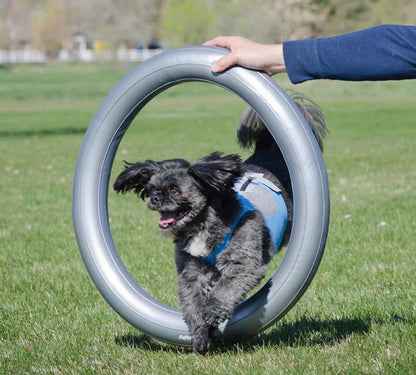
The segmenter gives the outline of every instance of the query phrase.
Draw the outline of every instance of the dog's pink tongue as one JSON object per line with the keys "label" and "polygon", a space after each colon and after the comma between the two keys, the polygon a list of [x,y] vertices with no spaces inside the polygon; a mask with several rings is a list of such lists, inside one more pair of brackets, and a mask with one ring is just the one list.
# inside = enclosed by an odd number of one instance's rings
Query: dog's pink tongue
{"label": "dog's pink tongue", "polygon": [[166,213],[162,215],[159,221],[159,224],[161,227],[165,227],[175,222],[176,220],[176,215],[173,213]]}

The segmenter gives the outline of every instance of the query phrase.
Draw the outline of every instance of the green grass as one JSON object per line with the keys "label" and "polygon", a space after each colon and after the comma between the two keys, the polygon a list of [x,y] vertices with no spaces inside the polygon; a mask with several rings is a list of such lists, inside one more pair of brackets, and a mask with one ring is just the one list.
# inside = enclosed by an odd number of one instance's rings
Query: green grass
{"label": "green grass", "polygon": [[[84,131],[107,92],[126,73],[111,66],[51,65],[23,67],[0,71],[0,373],[9,374],[130,374],[411,374],[416,371],[416,293],[415,270],[416,199],[415,106],[416,88],[413,81],[373,83],[312,82],[294,87],[312,97],[324,109],[331,132],[326,142],[325,155],[331,190],[331,224],[325,255],[314,281],[298,304],[281,320],[257,337],[201,356],[186,349],[164,344],[144,335],[119,318],[100,296],[90,280],[78,252],[72,226],[71,201],[73,172]],[[227,92],[209,85],[195,83],[174,87],[157,97],[140,113],[123,140],[115,159],[114,174],[122,170],[122,159],[133,161],[148,158],[184,157],[193,160],[211,151],[240,152],[235,140],[235,125],[245,104]],[[172,244],[157,234],[154,214],[145,210],[144,205],[133,196],[120,196],[110,193],[109,208],[113,236],[127,268],[142,286],[161,301],[176,307],[176,286]],[[291,87],[284,76],[280,81],[284,87]]]}

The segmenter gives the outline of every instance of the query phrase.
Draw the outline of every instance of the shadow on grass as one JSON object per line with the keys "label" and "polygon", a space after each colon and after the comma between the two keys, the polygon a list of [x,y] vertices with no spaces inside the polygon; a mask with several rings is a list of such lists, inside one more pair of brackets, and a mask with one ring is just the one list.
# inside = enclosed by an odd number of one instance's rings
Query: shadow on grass
{"label": "shadow on grass", "polygon": [[0,137],[20,138],[38,136],[48,136],[65,135],[69,135],[84,134],[87,130],[84,128],[71,127],[61,128],[57,127],[57,128],[50,129],[28,130],[4,130],[0,131]]}
{"label": "shadow on grass", "polygon": [[262,345],[273,345],[291,347],[323,346],[332,345],[341,341],[345,340],[354,335],[363,335],[369,331],[371,324],[369,320],[357,318],[348,318],[323,320],[307,318],[303,318],[295,322],[280,323],[276,328],[249,340],[241,345],[255,346]]}
{"label": "shadow on grass", "polygon": [[[246,351],[246,352],[255,351],[262,347],[271,347],[275,346],[284,347],[299,347],[328,346],[336,344],[357,335],[365,335],[370,329],[373,324],[415,324],[415,320],[395,315],[391,317],[381,318],[370,317],[364,318],[342,318],[338,319],[322,320],[310,318],[303,318],[295,322],[284,322],[278,323],[276,328],[234,345],[220,346],[210,354],[229,352],[227,353]],[[118,345],[130,347],[148,351],[163,352],[192,353],[190,348],[174,346],[161,343],[144,334],[125,334],[127,335],[116,336],[115,341]]]}
{"label": "shadow on grass", "polygon": [[168,352],[187,353],[191,353],[192,349],[188,347],[183,347],[165,344],[160,342],[153,338],[144,334],[126,334],[124,335],[116,336],[115,339],[116,344],[121,346],[130,347],[136,349],[155,352]]}

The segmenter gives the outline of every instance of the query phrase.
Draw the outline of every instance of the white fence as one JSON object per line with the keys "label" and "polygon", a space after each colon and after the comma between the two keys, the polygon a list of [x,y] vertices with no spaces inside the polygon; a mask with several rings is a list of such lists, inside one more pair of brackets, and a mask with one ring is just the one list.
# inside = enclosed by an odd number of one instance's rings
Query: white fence
{"label": "white fence", "polygon": [[150,50],[146,49],[139,50],[135,49],[122,49],[112,52],[95,52],[92,50],[87,49],[79,51],[60,51],[56,59],[49,59],[44,52],[35,50],[0,50],[0,64],[34,63],[45,63],[50,60],[56,60],[70,62],[74,62],[78,61],[83,62],[91,62],[112,61],[117,60],[123,62],[141,62],[161,52],[161,49]]}
{"label": "white fence", "polygon": [[0,64],[6,64],[29,63],[45,63],[47,60],[46,54],[44,52],[35,50],[12,50],[8,51],[4,50],[0,50]]}

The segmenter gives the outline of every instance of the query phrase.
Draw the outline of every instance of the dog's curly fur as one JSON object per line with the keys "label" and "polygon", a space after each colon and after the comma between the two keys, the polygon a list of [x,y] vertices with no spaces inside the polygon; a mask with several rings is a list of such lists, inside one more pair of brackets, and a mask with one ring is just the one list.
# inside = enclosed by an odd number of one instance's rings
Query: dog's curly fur
{"label": "dog's curly fur", "polygon": [[[241,118],[238,130],[238,140],[243,147],[256,146],[253,154],[244,164],[237,154],[222,156],[218,151],[205,156],[192,163],[182,159],[173,159],[157,162],[149,160],[133,164],[126,163],[126,167],[117,178],[114,184],[115,191],[124,193],[132,191],[146,200],[148,208],[160,212],[159,230],[164,234],[173,237],[178,278],[178,301],[191,334],[193,350],[204,352],[214,347],[217,327],[231,317],[235,308],[245,297],[248,292],[260,283],[266,272],[268,263],[275,252],[268,229],[260,212],[251,210],[243,215],[225,249],[217,256],[215,267],[203,258],[210,254],[224,239],[240,212],[240,204],[233,189],[235,182],[248,171],[259,172],[281,189],[288,209],[288,224],[286,234],[290,233],[292,213],[292,194],[288,170],[278,147],[260,119],[252,109],[247,109]],[[297,103],[305,115],[321,146],[326,127],[322,114],[315,106],[301,104],[298,99]]]}

